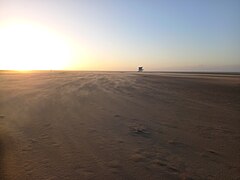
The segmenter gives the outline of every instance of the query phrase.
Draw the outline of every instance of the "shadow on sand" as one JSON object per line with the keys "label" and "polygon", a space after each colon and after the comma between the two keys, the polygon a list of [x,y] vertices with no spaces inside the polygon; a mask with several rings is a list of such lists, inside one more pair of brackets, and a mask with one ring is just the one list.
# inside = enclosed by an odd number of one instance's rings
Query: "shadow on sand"
{"label": "shadow on sand", "polygon": [[0,179],[3,180],[4,178],[4,171],[3,167],[4,163],[3,165],[4,150],[4,146],[2,140],[1,133],[0,135]]}

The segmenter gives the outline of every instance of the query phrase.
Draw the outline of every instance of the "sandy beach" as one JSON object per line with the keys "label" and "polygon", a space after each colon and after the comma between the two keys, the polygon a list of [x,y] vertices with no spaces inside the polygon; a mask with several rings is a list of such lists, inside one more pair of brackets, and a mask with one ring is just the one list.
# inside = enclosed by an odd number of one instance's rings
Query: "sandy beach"
{"label": "sandy beach", "polygon": [[240,75],[226,74],[155,73],[115,72],[83,72],[65,71],[21,72],[1,71],[0,76],[0,179],[13,180],[26,179],[57,179],[154,179],[240,179]]}

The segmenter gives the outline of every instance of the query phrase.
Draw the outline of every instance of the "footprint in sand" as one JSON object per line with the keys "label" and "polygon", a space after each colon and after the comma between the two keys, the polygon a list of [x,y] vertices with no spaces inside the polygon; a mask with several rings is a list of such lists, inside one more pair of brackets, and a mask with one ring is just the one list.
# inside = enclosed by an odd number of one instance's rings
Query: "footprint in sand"
{"label": "footprint in sand", "polygon": [[52,142],[51,145],[55,147],[60,147],[61,145],[55,142]]}
{"label": "footprint in sand", "polygon": [[32,173],[34,169],[31,165],[30,162],[26,162],[28,163],[24,164],[23,168],[27,175],[30,176]]}
{"label": "footprint in sand", "polygon": [[21,149],[23,153],[24,152],[28,152],[33,150],[31,149],[33,149],[31,144],[29,144],[27,145]]}
{"label": "footprint in sand", "polygon": [[137,162],[142,162],[146,161],[146,157],[141,154],[137,152],[136,153],[131,155],[130,158],[132,161]]}
{"label": "footprint in sand", "polygon": [[164,161],[157,159],[155,159],[152,161],[153,165],[157,165],[158,166],[167,169],[165,170],[171,174],[176,174],[180,173],[179,169],[173,165],[171,165],[168,161]]}
{"label": "footprint in sand", "polygon": [[167,166],[167,169],[172,173],[179,173],[179,170],[175,167],[171,165]]}
{"label": "footprint in sand", "polygon": [[120,165],[118,161],[112,161],[108,163],[108,167],[113,168],[119,168],[120,166]]}
{"label": "footprint in sand", "polygon": [[139,135],[145,137],[149,137],[150,133],[145,126],[144,126],[140,124],[134,124],[129,126],[129,130],[132,135]]}
{"label": "footprint in sand", "polygon": [[6,117],[4,115],[0,115],[0,119],[4,119]]}
{"label": "footprint in sand", "polygon": [[117,161],[112,161],[107,164],[107,165],[110,169],[112,173],[118,173],[121,167],[120,163]]}
{"label": "footprint in sand", "polygon": [[39,142],[35,139],[30,139],[30,143],[33,144]]}
{"label": "footprint in sand", "polygon": [[152,161],[152,163],[159,166],[163,166],[163,167],[167,166],[166,162],[161,161],[157,159],[156,159]]}
{"label": "footprint in sand", "polygon": [[93,171],[83,166],[77,166],[74,168],[75,172],[76,173],[84,177],[84,179],[87,179],[92,178],[93,174],[94,175]]}
{"label": "footprint in sand", "polygon": [[208,149],[207,152],[211,154],[218,155],[220,155],[218,152],[212,149]]}
{"label": "footprint in sand", "polygon": [[50,161],[48,159],[44,159],[39,162],[41,165],[42,166],[46,168],[52,167],[51,166]]}
{"label": "footprint in sand", "polygon": [[189,147],[185,144],[174,140],[169,140],[168,143],[170,145],[181,148],[186,148]]}
{"label": "footprint in sand", "polygon": [[40,135],[40,138],[43,139],[48,139],[49,137],[49,135],[45,133],[44,133]]}
{"label": "footprint in sand", "polygon": [[46,123],[45,122],[44,127],[48,129],[51,128],[51,123]]}

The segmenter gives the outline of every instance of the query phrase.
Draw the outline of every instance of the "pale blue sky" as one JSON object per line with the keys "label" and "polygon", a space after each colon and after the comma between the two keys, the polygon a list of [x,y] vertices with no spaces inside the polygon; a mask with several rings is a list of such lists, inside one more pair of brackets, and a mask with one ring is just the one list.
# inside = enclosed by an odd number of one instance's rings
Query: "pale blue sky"
{"label": "pale blue sky", "polygon": [[142,65],[148,70],[188,70],[219,71],[240,71],[240,0],[143,0],[78,0],[23,0],[0,0],[0,22],[7,21],[22,20],[36,23],[50,28],[72,41],[76,46],[77,55],[72,59],[70,64],[66,69],[93,70],[135,70],[137,66]]}

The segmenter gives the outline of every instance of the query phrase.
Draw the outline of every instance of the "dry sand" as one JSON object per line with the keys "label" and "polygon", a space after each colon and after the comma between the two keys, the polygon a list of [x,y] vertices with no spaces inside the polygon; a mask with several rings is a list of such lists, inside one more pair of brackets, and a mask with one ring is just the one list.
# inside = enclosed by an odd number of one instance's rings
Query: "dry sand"
{"label": "dry sand", "polygon": [[112,72],[33,72],[27,73],[7,72],[1,71],[0,76],[0,179],[7,179],[143,179],[240,179],[240,75],[228,75],[152,73]]}

